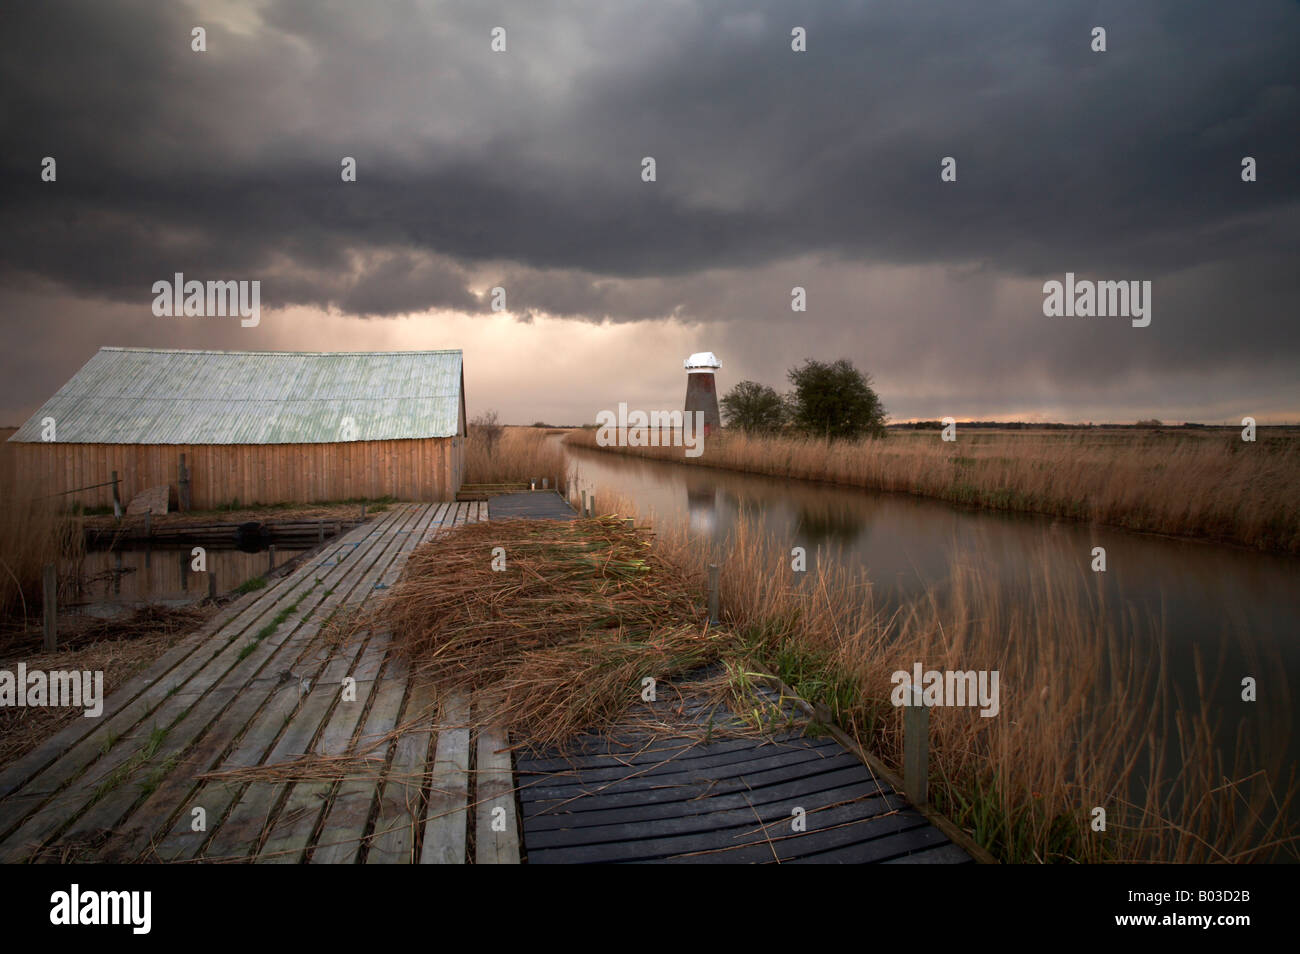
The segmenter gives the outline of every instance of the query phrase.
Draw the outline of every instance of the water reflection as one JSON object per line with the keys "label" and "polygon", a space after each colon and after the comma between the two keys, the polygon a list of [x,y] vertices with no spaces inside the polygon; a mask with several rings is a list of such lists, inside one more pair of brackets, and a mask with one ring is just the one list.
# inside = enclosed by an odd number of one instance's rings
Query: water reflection
{"label": "water reflection", "polygon": [[[134,550],[90,550],[81,561],[79,589],[68,609],[94,616],[114,616],[128,609],[151,603],[173,606],[184,606],[201,600],[208,595],[208,573],[192,570],[192,546],[156,547]],[[288,562],[304,551],[300,548],[248,553],[239,550],[208,547],[206,551],[207,566],[217,577],[219,591],[225,592]]]}

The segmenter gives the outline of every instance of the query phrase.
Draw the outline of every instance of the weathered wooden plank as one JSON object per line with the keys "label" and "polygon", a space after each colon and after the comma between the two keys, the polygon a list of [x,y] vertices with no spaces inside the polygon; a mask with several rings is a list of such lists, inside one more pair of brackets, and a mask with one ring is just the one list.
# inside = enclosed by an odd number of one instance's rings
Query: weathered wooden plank
{"label": "weathered wooden plank", "polygon": [[[584,776],[574,778],[560,775],[521,788],[520,795],[523,802],[562,799],[585,793],[626,794],[675,787],[688,788],[751,776],[768,778],[768,771],[795,770],[795,774],[800,775],[842,767],[856,760],[841,749],[822,750],[810,749],[791,751],[722,764],[695,766],[680,769],[671,762],[626,770],[621,777],[595,780],[587,784]],[[815,767],[805,768],[805,763],[814,763]]]}
{"label": "weathered wooden plank", "polygon": [[469,704],[464,695],[454,694],[446,700],[438,736],[420,859],[422,864],[461,864],[466,862],[470,747]]}
{"label": "weathered wooden plank", "polygon": [[907,819],[916,823],[884,837],[876,837],[815,854],[801,856],[789,860],[801,863],[877,863],[930,847],[947,843],[951,844],[943,833],[931,825],[920,813],[910,810],[884,819],[878,819],[847,827],[848,835],[855,837],[875,826],[882,828],[893,819]]}
{"label": "weathered wooden plank", "polygon": [[714,750],[712,746],[696,750],[690,758],[676,753],[666,754],[657,759],[643,759],[627,763],[610,760],[586,759],[562,768],[558,767],[539,773],[531,769],[517,768],[521,786],[533,787],[532,783],[544,780],[546,785],[563,785],[567,781],[585,787],[604,781],[617,781],[628,777],[634,773],[640,777],[661,778],[678,773],[707,772],[727,766],[737,768],[743,763],[761,762],[775,764],[773,760],[780,760],[784,765],[794,760],[830,757],[844,752],[837,744],[821,740],[795,741],[777,746],[760,740],[751,742],[748,747],[733,747]]}
{"label": "weathered wooden plank", "polygon": [[597,796],[558,804],[555,808],[534,813],[535,806],[525,806],[524,828],[527,841],[534,832],[670,818],[692,813],[702,813],[819,794],[823,792],[838,792],[844,797],[854,797],[861,792],[893,796],[897,793],[887,786],[882,786],[860,766],[851,766],[838,771],[799,778],[753,791],[744,790],[692,800],[605,808],[604,798]]}
{"label": "weathered wooden plank", "polygon": [[[857,802],[811,812],[807,817],[807,831],[793,832],[789,813],[762,823],[753,811],[746,820],[737,813],[723,813],[718,819],[727,823],[713,829],[686,834],[544,849],[529,848],[530,863],[606,863],[662,860],[699,853],[713,854],[718,862],[738,863],[741,849],[753,849],[743,856],[747,861],[787,861],[812,853],[854,844],[863,838],[870,825],[876,826],[870,832],[897,831],[900,826],[926,825],[923,816],[909,810],[874,816],[865,821],[859,818]],[[716,857],[721,853],[729,854],[729,858]]]}
{"label": "weathered wooden plank", "polygon": [[340,783],[330,805],[319,837],[310,859],[312,863],[348,864],[355,863],[360,853],[368,825],[381,767],[386,766],[392,741],[383,741],[396,726],[405,694],[406,674],[402,671],[386,675],[375,689],[372,704],[357,745],[357,751],[371,753],[377,760],[374,778],[351,778]]}
{"label": "weathered wooden plank", "polygon": [[[706,742],[697,737],[660,738],[648,736],[637,744],[621,745],[617,737],[586,736],[565,745],[562,756],[546,752],[536,755],[515,754],[516,772],[521,775],[564,771],[572,768],[597,767],[612,765],[638,765],[658,762],[669,756],[684,760],[700,757],[710,757],[713,753],[753,749],[757,743],[752,737]],[[835,745],[834,741],[820,737],[806,736],[799,732],[778,734],[758,742],[763,745],[781,745],[803,741],[814,747]]]}
{"label": "weathered wooden plank", "polygon": [[[322,814],[328,807],[334,783],[320,781],[295,784],[262,843],[256,861],[263,863],[296,863],[302,860]],[[319,755],[340,755],[350,750],[385,658],[383,651],[371,654],[363,651],[355,673],[356,699],[336,705],[313,750]],[[382,637],[372,636],[371,643]]]}
{"label": "weathered wooden plank", "polygon": [[378,813],[366,856],[366,863],[413,863],[417,840],[416,832],[423,813],[423,786],[426,775],[435,708],[432,689],[426,683],[411,686],[402,721],[408,728],[399,736],[379,798]]}
{"label": "weathered wooden plank", "polygon": [[690,835],[712,836],[723,830],[734,829],[738,834],[754,829],[760,822],[779,837],[791,834],[795,808],[803,809],[807,830],[817,830],[833,824],[879,816],[907,806],[903,798],[878,795],[869,785],[859,785],[850,790],[840,789],[813,794],[806,793],[772,802],[729,808],[711,804],[713,799],[702,799],[707,810],[680,814],[668,818],[639,820],[617,824],[528,832],[529,850],[630,842]]}
{"label": "weathered wooden plank", "polygon": [[961,847],[949,841],[949,843],[883,861],[884,864],[951,864],[974,863],[974,859]]}
{"label": "weathered wooden plank", "polygon": [[[504,731],[494,726],[483,726],[478,729],[475,780],[476,826],[476,864],[518,864],[521,859],[510,752]],[[476,720],[481,711],[476,702]]]}

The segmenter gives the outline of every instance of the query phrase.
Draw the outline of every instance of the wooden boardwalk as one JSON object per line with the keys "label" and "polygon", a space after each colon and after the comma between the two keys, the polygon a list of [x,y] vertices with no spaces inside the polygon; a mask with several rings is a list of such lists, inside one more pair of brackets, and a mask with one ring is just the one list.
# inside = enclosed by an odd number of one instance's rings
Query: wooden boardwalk
{"label": "wooden boardwalk", "polygon": [[347,641],[332,640],[327,623],[334,615],[359,607],[395,583],[412,548],[453,526],[486,518],[485,503],[399,504],[331,543],[276,584],[238,599],[105,700],[102,717],[76,720],[41,746],[0,771],[0,861],[235,861],[332,863],[465,862],[470,843],[479,862],[518,861],[517,821],[509,791],[510,756],[499,733],[471,738],[466,700],[438,700],[410,679],[382,631]]}
{"label": "wooden boardwalk", "polygon": [[30,753],[0,770],[0,861],[112,861],[312,863],[519,863],[610,862],[964,862],[972,860],[855,755],[832,738],[809,736],[804,718],[776,698],[782,724],[765,733],[735,731],[731,714],[702,695],[700,675],[659,688],[659,703],[637,705],[611,733],[579,738],[562,751],[521,754],[516,766],[504,732],[471,729],[474,700],[435,697],[411,678],[384,631],[337,640],[330,618],[362,607],[396,582],[412,549],[459,524],[495,516],[574,517],[558,494],[533,493],[493,497],[490,503],[399,504],[330,543],[273,585],[238,598],[106,699],[99,719],[77,719]]}
{"label": "wooden boardwalk", "polygon": [[658,683],[655,703],[638,704],[612,733],[581,738],[560,750],[517,759],[526,853],[530,863],[660,862],[693,863],[970,863],[971,856],[936,828],[893,787],[833,738],[808,733],[807,719],[772,687],[755,688],[776,724],[763,733],[744,725],[724,706],[699,689],[699,680],[713,674],[698,674],[677,685]]}

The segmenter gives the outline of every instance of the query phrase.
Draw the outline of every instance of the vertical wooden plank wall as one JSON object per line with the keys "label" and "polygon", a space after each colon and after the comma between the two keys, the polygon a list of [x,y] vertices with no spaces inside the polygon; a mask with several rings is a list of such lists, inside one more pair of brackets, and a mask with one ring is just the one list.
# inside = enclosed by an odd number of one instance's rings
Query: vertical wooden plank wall
{"label": "vertical wooden plank wall", "polygon": [[[401,500],[429,501],[454,499],[462,469],[463,439],[452,447],[452,437],[434,439],[285,445],[126,445],[34,443],[11,444],[17,477],[35,493],[48,494],[109,481],[112,470],[119,471],[123,503],[144,489],[165,484],[177,489],[180,454],[185,453],[191,476],[191,504],[194,509],[212,509],[238,500],[241,504],[321,501],[390,495]],[[105,486],[66,497],[89,507],[112,505],[112,487]]]}

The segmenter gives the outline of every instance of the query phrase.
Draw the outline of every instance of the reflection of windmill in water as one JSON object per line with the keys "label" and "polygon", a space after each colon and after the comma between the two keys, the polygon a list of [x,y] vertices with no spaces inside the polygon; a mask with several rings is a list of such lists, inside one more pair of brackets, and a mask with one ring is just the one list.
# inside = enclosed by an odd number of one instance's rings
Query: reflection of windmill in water
{"label": "reflection of windmill in water", "polygon": [[688,482],[686,487],[689,523],[692,534],[707,534],[712,537],[717,527],[717,490],[712,484]]}

